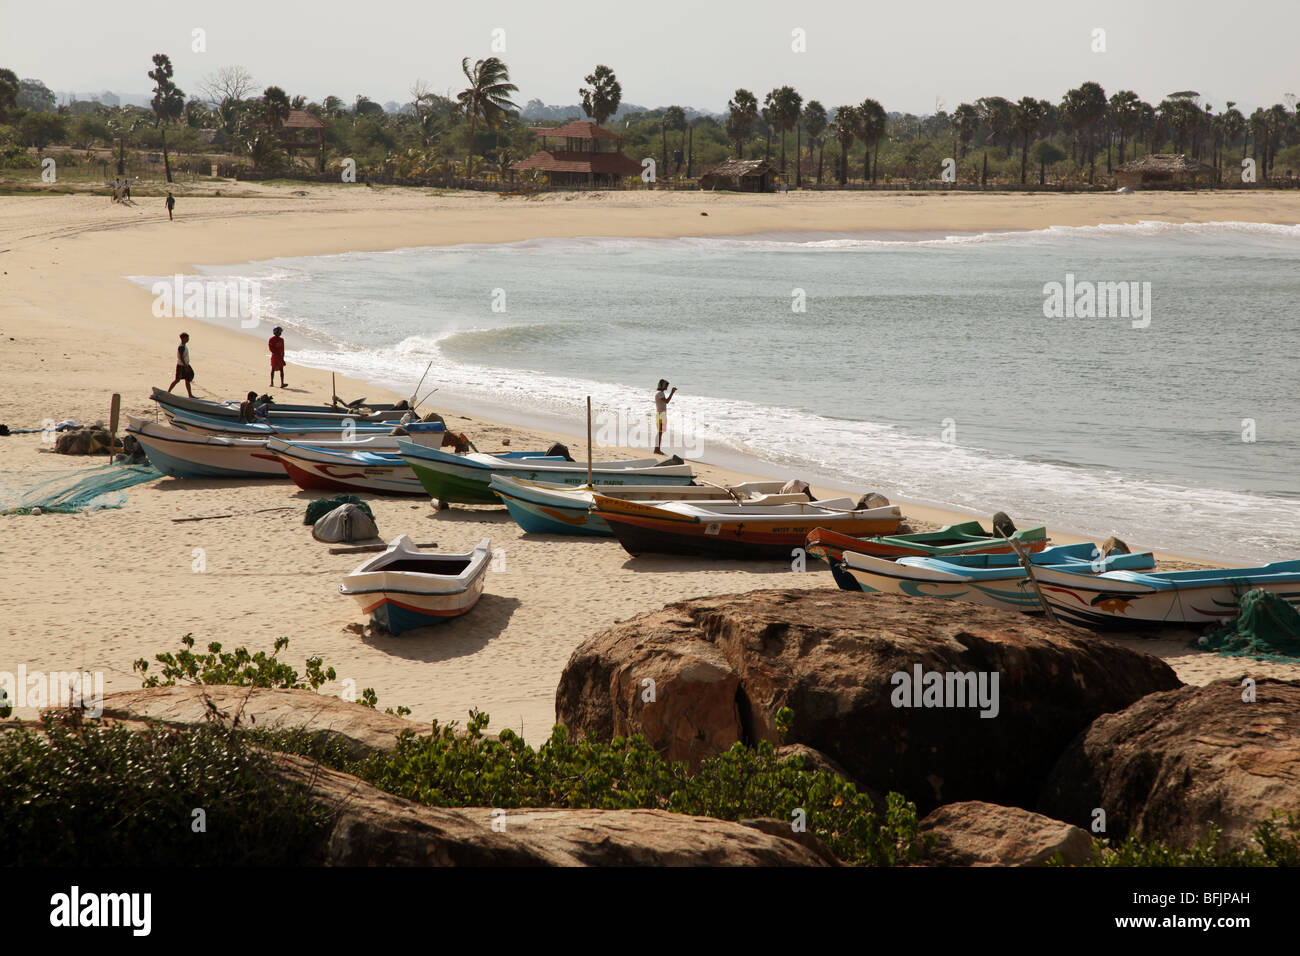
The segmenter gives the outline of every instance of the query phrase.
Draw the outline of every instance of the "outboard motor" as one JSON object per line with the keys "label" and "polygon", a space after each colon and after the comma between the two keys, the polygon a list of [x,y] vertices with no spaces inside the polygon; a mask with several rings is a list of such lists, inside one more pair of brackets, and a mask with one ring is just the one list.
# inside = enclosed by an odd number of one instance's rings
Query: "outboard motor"
{"label": "outboard motor", "polygon": [[1012,536],[1016,533],[1017,529],[1013,522],[1005,512],[998,511],[993,517],[992,528],[993,526],[994,536],[1008,538]]}
{"label": "outboard motor", "polygon": [[557,456],[561,456],[566,461],[572,462],[574,460],[571,456],[570,452],[566,445],[557,442],[551,445],[546,451],[546,456],[550,457]]}

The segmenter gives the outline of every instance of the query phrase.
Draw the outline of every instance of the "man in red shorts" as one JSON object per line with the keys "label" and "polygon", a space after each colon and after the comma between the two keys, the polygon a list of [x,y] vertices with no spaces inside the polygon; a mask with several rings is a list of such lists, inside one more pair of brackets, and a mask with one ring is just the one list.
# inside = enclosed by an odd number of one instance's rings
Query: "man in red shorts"
{"label": "man in red shorts", "polygon": [[273,329],[273,334],[268,343],[271,356],[271,375],[270,386],[274,386],[275,372],[279,371],[281,380],[280,387],[285,388],[284,374],[285,362],[284,353],[285,343],[282,337],[282,328],[278,326]]}

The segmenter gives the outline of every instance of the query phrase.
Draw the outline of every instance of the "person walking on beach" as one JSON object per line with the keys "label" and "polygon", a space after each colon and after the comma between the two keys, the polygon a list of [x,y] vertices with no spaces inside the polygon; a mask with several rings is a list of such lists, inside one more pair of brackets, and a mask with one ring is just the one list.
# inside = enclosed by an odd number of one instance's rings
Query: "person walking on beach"
{"label": "person walking on beach", "polygon": [[177,349],[176,376],[168,389],[170,393],[178,382],[184,381],[189,398],[194,396],[190,384],[194,377],[194,371],[191,365],[188,346],[189,334],[183,331],[180,335],[180,343]]}
{"label": "person walking on beach", "polygon": [[677,390],[674,386],[670,393],[664,394],[670,385],[667,380],[661,379],[658,384],[658,390],[655,395],[656,419],[657,435],[653,454],[663,455],[664,453],[661,448],[662,435],[666,427],[667,419],[667,407]]}
{"label": "person walking on beach", "polygon": [[175,200],[172,193],[168,192],[165,202],[170,222],[173,218],[173,212],[175,205]]}
{"label": "person walking on beach", "polygon": [[271,375],[270,386],[274,387],[275,371],[279,371],[281,380],[280,387],[285,388],[284,374],[285,362],[284,354],[285,344],[282,334],[282,328],[278,326],[273,329],[273,336],[267,341],[271,356]]}

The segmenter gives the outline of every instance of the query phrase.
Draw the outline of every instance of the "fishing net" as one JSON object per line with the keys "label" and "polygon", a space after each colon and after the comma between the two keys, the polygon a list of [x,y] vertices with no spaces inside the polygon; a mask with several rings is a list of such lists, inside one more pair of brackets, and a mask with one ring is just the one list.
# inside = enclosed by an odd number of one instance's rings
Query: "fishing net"
{"label": "fishing net", "polygon": [[122,507],[126,500],[123,489],[162,477],[162,473],[149,465],[115,465],[111,464],[70,474],[60,474],[21,494],[0,492],[0,514],[32,514],[37,508],[41,512],[72,513],[88,510]]}
{"label": "fishing net", "polygon": [[355,504],[360,506],[367,516],[373,519],[373,513],[368,505],[361,499],[353,495],[341,495],[331,498],[313,500],[307,507],[304,521],[304,525],[315,525],[320,518],[344,504]]}
{"label": "fishing net", "polygon": [[1198,639],[1193,645],[1208,650],[1214,650],[1225,656],[1251,657],[1264,660],[1294,661],[1300,658],[1300,612],[1284,599],[1263,589],[1257,588],[1247,592],[1239,599],[1237,616],[1224,627]]}

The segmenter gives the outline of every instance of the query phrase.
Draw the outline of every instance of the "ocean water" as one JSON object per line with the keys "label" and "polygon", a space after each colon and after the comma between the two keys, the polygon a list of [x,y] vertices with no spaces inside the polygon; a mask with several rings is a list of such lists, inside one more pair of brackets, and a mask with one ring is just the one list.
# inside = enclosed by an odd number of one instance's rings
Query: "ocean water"
{"label": "ocean water", "polygon": [[[1145,223],[922,238],[847,235],[672,239],[561,239],[287,259],[203,271],[260,280],[263,310],[292,332],[289,362],[339,370],[409,393],[429,361],[434,400],[485,402],[525,420],[542,414],[580,428],[586,394],[600,410],[649,410],[656,380],[667,377],[680,390],[671,410],[697,428],[705,457],[728,450],[761,457],[789,476],[810,475],[901,499],[1045,521],[1052,528],[1119,535],[1132,544],[1257,561],[1300,557],[1300,226]],[[1045,286],[1050,283],[1137,282],[1135,302],[1150,306],[1119,317],[1047,317]]]}

